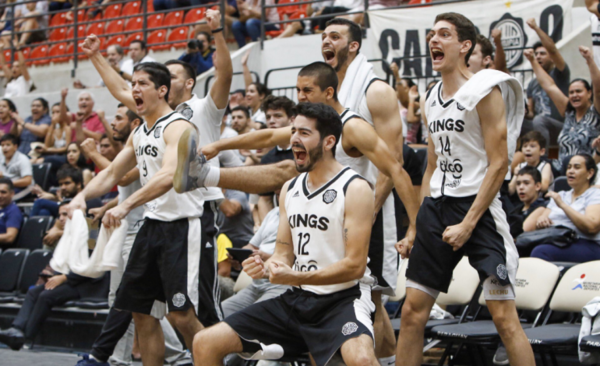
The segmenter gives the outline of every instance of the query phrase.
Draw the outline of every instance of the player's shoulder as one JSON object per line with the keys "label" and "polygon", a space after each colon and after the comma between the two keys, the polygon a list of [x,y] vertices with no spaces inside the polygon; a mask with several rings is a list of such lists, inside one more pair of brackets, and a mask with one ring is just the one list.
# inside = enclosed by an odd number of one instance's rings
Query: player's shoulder
{"label": "player's shoulder", "polygon": [[368,194],[372,195],[373,191],[371,185],[367,180],[354,170],[350,170],[346,173],[347,175],[347,179],[344,185],[343,190],[344,194],[348,197],[352,197],[356,195],[363,195]]}
{"label": "player's shoulder", "polygon": [[369,100],[377,100],[380,98],[388,96],[392,96],[396,99],[396,93],[394,89],[386,82],[382,79],[374,78],[370,82],[366,89],[366,95]]}

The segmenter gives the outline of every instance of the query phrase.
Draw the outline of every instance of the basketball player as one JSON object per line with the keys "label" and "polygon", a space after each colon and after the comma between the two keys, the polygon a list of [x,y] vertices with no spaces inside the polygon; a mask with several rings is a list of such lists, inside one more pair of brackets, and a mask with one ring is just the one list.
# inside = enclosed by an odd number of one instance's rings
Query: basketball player
{"label": "basketball player", "polygon": [[194,339],[194,359],[197,365],[220,365],[224,356],[232,352],[243,353],[253,359],[277,359],[283,356],[297,356],[309,351],[316,365],[324,366],[339,349],[347,365],[378,365],[373,348],[373,335],[371,317],[374,307],[370,299],[370,285],[359,280],[368,281],[367,256],[374,204],[372,191],[368,183],[350,168],[344,167],[335,160],[335,151],[342,129],[340,118],[334,109],[322,104],[300,103],[298,107],[291,141],[297,170],[304,173],[283,185],[280,200],[280,221],[275,252],[265,264],[257,255],[243,262],[244,270],[255,279],[269,277],[272,283],[291,285],[296,287],[273,299],[257,303],[227,318],[224,322],[200,332]]}
{"label": "basketball player", "polygon": [[[116,207],[106,212],[102,223],[108,227],[115,227],[135,207],[145,205],[144,223],[135,239],[114,306],[118,309],[132,312],[145,365],[162,365],[165,345],[157,318],[165,314],[164,302],[169,308],[169,318],[183,336],[188,347],[192,346],[193,336],[203,327],[195,314],[212,313],[217,317],[218,305],[211,296],[203,296],[213,294],[215,282],[205,283],[206,288],[200,290],[197,282],[205,277],[204,266],[211,268],[214,261],[213,248],[203,236],[200,227],[200,219],[203,209],[203,199],[200,191],[179,195],[172,188],[177,156],[177,144],[184,131],[196,131],[195,127],[180,114],[173,111],[167,103],[171,76],[167,67],[157,63],[143,63],[135,67],[131,89],[118,78],[111,78],[105,73],[106,67],[97,68],[113,96],[124,104],[133,98],[137,114],[144,117],[145,122],[135,130],[124,148],[107,168],[99,173],[73,201],[73,209],[85,208],[85,199],[99,196],[109,191],[126,173],[137,165],[139,169],[142,187]],[[96,66],[106,62],[99,52],[100,41],[92,34],[80,46]]]}
{"label": "basketball player", "polygon": [[464,254],[469,256],[470,262],[480,275],[487,305],[502,340],[505,345],[512,365],[535,365],[533,353],[519,322],[514,301],[514,284],[518,263],[518,255],[498,195],[509,165],[509,145],[514,147],[519,131],[511,131],[522,122],[524,113],[520,84],[506,74],[492,70],[484,70],[475,75],[468,71],[467,61],[475,45],[476,31],[471,21],[458,13],[446,13],[438,15],[428,38],[433,68],[441,74],[442,80],[429,91],[424,106],[429,129],[428,164],[422,187],[423,202],[417,218],[417,235],[413,247],[403,245],[398,249],[404,257],[411,255],[407,272],[407,292],[402,311],[401,328],[397,350],[397,365],[421,365],[424,329],[432,307],[440,291],[447,292],[453,270]]}

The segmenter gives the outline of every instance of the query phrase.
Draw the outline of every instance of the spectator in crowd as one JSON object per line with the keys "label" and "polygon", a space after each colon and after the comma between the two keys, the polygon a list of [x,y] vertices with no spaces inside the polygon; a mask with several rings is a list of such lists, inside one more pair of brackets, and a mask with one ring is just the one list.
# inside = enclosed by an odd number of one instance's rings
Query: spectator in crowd
{"label": "spectator in crowd", "polygon": [[357,8],[361,8],[364,6],[362,0],[335,0],[331,6],[325,6],[321,11],[320,15],[326,15],[331,14],[331,16],[317,19],[313,20],[312,27],[314,30],[318,25],[318,31],[323,32],[326,27],[326,23],[338,15],[349,12],[353,9]]}
{"label": "spectator in crowd", "polygon": [[220,204],[217,221],[220,233],[226,235],[231,242],[234,248],[240,248],[247,244],[254,232],[254,224],[249,204],[247,195],[243,192],[235,190],[223,190],[225,198]]}
{"label": "spectator in crowd", "polygon": [[0,157],[0,177],[3,177],[11,179],[13,183],[15,192],[18,193],[32,185],[32,166],[29,158],[18,150],[19,145],[18,138],[13,135],[9,134],[1,137],[0,142],[3,154]]}
{"label": "spectator in crowd", "polygon": [[551,166],[543,157],[545,154],[545,150],[546,142],[542,134],[538,131],[531,131],[521,137],[521,151],[523,154],[525,161],[516,167],[511,181],[509,184],[509,194],[512,195],[517,191],[517,175],[520,170],[526,167],[532,167],[538,170],[541,175],[541,192],[547,192],[554,179]]}
{"label": "spectator in crowd", "polygon": [[421,120],[420,116],[414,113],[415,109],[415,106],[418,106],[418,98],[414,98],[412,105],[412,110],[411,119],[408,118],[408,110],[410,106],[410,101],[409,94],[412,93],[414,97],[414,93],[418,94],[418,90],[412,79],[402,79],[399,73],[399,67],[397,63],[391,62],[390,69],[396,81],[396,93],[399,103],[400,114],[402,121],[402,130],[404,142],[410,144],[418,143],[418,135]]}
{"label": "spectator in crowd", "polygon": [[538,208],[546,206],[546,200],[540,196],[542,185],[542,175],[536,167],[532,166],[525,166],[515,174],[516,190],[519,199],[521,203],[514,207],[514,209],[507,215],[510,227],[511,235],[515,238],[523,232],[523,225],[528,216]]}
{"label": "spectator in crowd", "polygon": [[134,67],[139,64],[145,62],[156,62],[152,57],[148,56],[148,50],[144,41],[138,40],[133,40],[129,46],[129,55],[130,59],[125,60],[122,64],[120,70],[118,74],[126,80],[131,81],[133,73]]}
{"label": "spectator in crowd", "polygon": [[0,65],[3,69],[4,75],[7,81],[5,88],[4,97],[9,98],[19,96],[23,96],[29,93],[32,87],[33,83],[27,67],[23,53],[19,50],[17,53],[17,58],[13,63],[11,68],[6,63],[3,52],[0,52]]}
{"label": "spectator in crowd", "polygon": [[[348,10],[354,14],[345,15],[341,15],[338,17],[348,19],[358,24],[364,25],[364,19],[365,11],[363,1],[358,5],[359,6]],[[369,10],[379,10],[387,8],[394,7],[401,5],[402,0],[368,0]]]}
{"label": "spectator in crowd", "polygon": [[581,263],[600,259],[600,190],[590,184],[596,180],[597,168],[594,160],[589,154],[578,154],[570,158],[567,168],[567,182],[572,189],[568,191],[555,192],[551,191],[545,196],[551,198],[546,208],[538,208],[528,217],[524,224],[524,231],[531,231],[557,225],[562,225],[573,229],[577,234],[577,240],[568,247],[560,248],[551,244],[542,244],[535,247],[530,255],[548,261],[563,261]]}
{"label": "spectator in crowd", "polygon": [[[262,103],[266,97],[271,94],[270,90],[265,85],[258,82],[253,82],[252,76],[247,64],[251,49],[242,58],[241,63],[242,63],[244,79],[246,88],[246,94],[245,96],[246,104],[251,110],[251,119],[255,124],[254,128],[258,129],[266,127],[266,117],[264,112],[261,108]],[[260,122],[263,126],[258,125]]]}
{"label": "spectator in crowd", "polygon": [[231,124],[232,114],[230,107],[228,106],[225,114],[224,114],[220,128],[220,139],[223,139],[237,136],[238,134],[234,129],[228,126],[229,125]]}
{"label": "spectator in crowd", "polygon": [[[71,115],[71,121],[72,133],[71,140],[81,144],[86,138],[92,138],[98,141],[105,132],[104,122],[100,119],[103,118],[103,112],[99,111],[94,111],[95,102],[92,94],[87,91],[83,91],[79,94],[78,101],[79,110]],[[65,88],[60,92],[66,96],[68,92],[68,88]]]}
{"label": "spectator in crowd", "polygon": [[473,74],[485,69],[494,69],[508,73],[505,54],[503,48],[501,40],[502,34],[500,29],[493,29],[491,35],[494,45],[492,43],[488,38],[481,34],[476,37],[476,45],[469,59],[469,69]]}
{"label": "spectator in crowd", "polygon": [[[253,43],[257,41],[261,34],[261,0],[237,0],[237,7],[239,14],[239,19],[233,22],[232,27],[233,34],[239,48],[246,46],[246,38],[249,37]],[[267,23],[280,21],[279,16],[276,8],[271,7],[264,10]],[[280,24],[264,24],[265,31],[279,30]],[[275,5],[275,0],[265,0],[265,5]]]}
{"label": "spectator in crowd", "polygon": [[[536,77],[531,80],[527,88],[527,98],[528,115],[525,117],[533,121],[530,123],[526,121],[525,131],[534,130],[541,131],[548,145],[553,145],[557,143],[557,138],[563,127],[564,113],[560,112],[555,100],[551,98],[545,89],[541,85],[537,72]],[[550,76],[559,91],[564,95],[568,94],[570,75],[570,70],[556,46],[553,40],[542,30],[537,25],[534,18],[527,20],[528,26],[536,32],[541,41],[534,44],[533,49],[536,66]],[[528,58],[533,65],[533,57],[528,57]]]}
{"label": "spectator in crowd", "polygon": [[208,32],[199,32],[195,38],[187,42],[187,49],[179,58],[179,60],[186,62],[193,66],[195,69],[198,76],[213,67],[213,55],[215,50],[211,47],[212,38]]}
{"label": "spectator in crowd", "polygon": [[48,26],[48,1],[43,1],[36,1],[18,5],[15,8],[15,17],[20,19],[15,20],[15,30],[22,32],[27,32],[21,34],[18,42],[15,47],[19,49],[31,43],[43,42],[47,39],[46,30]]}
{"label": "spectator in crowd", "polygon": [[[109,45],[106,51],[107,53],[107,59],[109,63],[116,71],[120,73],[122,71],[122,67],[125,61],[125,56],[123,48],[119,45]],[[84,85],[81,81],[77,79],[73,83],[73,87],[77,89],[84,89],[89,87]],[[104,87],[106,86],[101,77],[99,81],[95,87]]]}
{"label": "spectator in crowd", "polygon": [[81,171],[83,178],[83,186],[85,186],[93,177],[92,171],[90,170],[85,158],[80,147],[76,143],[72,142],[72,143],[68,145],[67,152],[67,163],[68,165]]}
{"label": "spectator in crowd", "polygon": [[241,106],[237,106],[231,110],[231,128],[238,134],[244,134],[254,130],[250,116],[250,113],[247,107]]}
{"label": "spectator in crowd", "polygon": [[46,135],[50,125],[51,125],[51,118],[48,113],[49,111],[48,101],[40,97],[33,100],[31,104],[31,115],[24,120],[17,113],[13,113],[13,117],[17,123],[18,132],[20,136],[20,140],[19,151],[27,155],[30,151],[32,142],[40,142],[44,141]]}
{"label": "spectator in crowd", "polygon": [[[590,72],[593,88],[585,79],[574,79],[569,86],[568,97],[562,92],[552,78],[539,63],[533,61],[533,56],[531,50],[526,50],[525,55],[530,61],[538,82],[542,89],[552,100],[560,116],[564,116],[564,123],[558,137],[559,149],[559,159],[556,165],[558,170],[563,171],[571,156],[582,153],[593,154],[592,141],[600,135],[600,122],[599,118],[600,104],[600,71],[594,61],[592,53],[589,48],[580,46],[579,51],[586,61]],[[540,130],[545,137],[544,131]]]}
{"label": "spectator in crowd", "polygon": [[56,0],[54,1],[50,1],[49,4],[48,8],[49,12],[57,12],[62,10],[66,10],[72,8],[73,5],[71,0]]}
{"label": "spectator in crowd", "polygon": [[244,89],[238,89],[233,92],[230,96],[229,107],[232,109],[238,106],[242,106],[247,107],[246,98],[245,100],[246,94],[246,93]]}
{"label": "spectator in crowd", "polygon": [[420,94],[418,90],[418,86],[411,81],[407,81],[407,85],[411,85],[408,91],[408,103],[406,115],[407,129],[407,144],[409,140],[414,143],[419,143],[418,134],[421,127],[422,120],[421,116],[420,103],[421,98]]}
{"label": "spectator in crowd", "polygon": [[[72,131],[68,121],[63,119],[60,111],[61,107],[60,103],[57,103],[52,106],[51,115],[51,123],[46,135],[44,142],[44,145],[39,148],[39,153],[43,155],[65,155],[67,151],[67,146],[71,143]],[[44,162],[44,157],[35,162],[40,163]]]}
{"label": "spectator in crowd", "polygon": [[14,192],[14,188],[12,180],[3,176],[0,180],[0,247],[10,247],[15,242],[22,224],[23,216],[20,210],[13,201]]}
{"label": "spectator in crowd", "polygon": [[0,34],[4,34],[8,35],[0,38],[0,44],[6,48],[10,47],[9,46],[8,41],[8,36],[11,32],[13,27],[13,8],[9,5],[15,3],[16,0],[7,0],[4,2],[7,6],[3,10],[2,16],[0,18]]}
{"label": "spectator in crowd", "polygon": [[15,120],[12,116],[12,114],[18,112],[15,105],[10,99],[4,98],[0,100],[0,137],[4,135],[9,134],[17,135],[18,133],[17,124]]}
{"label": "spectator in crowd", "polygon": [[153,0],[153,6],[155,11],[168,10],[181,8],[188,7],[192,5],[200,5],[202,1],[198,0]]}
{"label": "spectator in crowd", "polygon": [[[120,150],[117,151],[111,142],[111,140],[107,135],[103,135],[98,144],[95,139],[90,138],[86,139],[80,146],[81,151],[86,158],[94,162],[94,175],[99,173],[102,170],[97,162],[99,156],[105,159],[109,162],[112,162]],[[118,185],[115,185],[111,191],[102,197],[102,200],[109,200],[118,196]]]}
{"label": "spectator in crowd", "polygon": [[229,257],[227,249],[233,247],[231,240],[226,235],[221,233],[217,238],[217,268],[219,279],[219,285],[221,292],[220,298],[221,302],[233,295],[233,290],[235,283],[231,277],[231,261]]}
{"label": "spectator in crowd", "polygon": [[58,216],[54,223],[53,227],[44,235],[43,241],[43,249],[53,251],[58,243],[64,232],[65,225],[68,218],[68,205],[71,201],[71,198],[66,198],[58,204]]}

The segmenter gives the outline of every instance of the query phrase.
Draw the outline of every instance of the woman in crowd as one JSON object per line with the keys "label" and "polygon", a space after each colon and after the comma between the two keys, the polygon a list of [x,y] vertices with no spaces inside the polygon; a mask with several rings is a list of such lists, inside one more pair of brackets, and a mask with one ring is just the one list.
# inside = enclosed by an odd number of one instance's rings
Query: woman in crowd
{"label": "woman in crowd", "polygon": [[0,66],[2,67],[7,83],[5,86],[4,98],[9,98],[19,96],[24,96],[30,92],[33,82],[29,74],[24,55],[21,51],[17,51],[17,59],[15,59],[11,67],[8,66],[5,59],[4,54],[0,51]]}
{"label": "woman in crowd", "polygon": [[585,79],[576,79],[570,82],[568,97],[563,94],[551,77],[534,58],[532,50],[526,50],[525,55],[529,60],[540,85],[552,100],[560,113],[564,118],[564,125],[558,137],[559,151],[559,157],[557,167],[564,173],[568,160],[575,154],[593,154],[592,142],[600,135],[600,71],[594,61],[593,54],[589,48],[580,45],[579,49],[588,66],[592,82],[592,87]]}
{"label": "woman in crowd", "polygon": [[33,100],[31,104],[31,115],[24,120],[17,114],[14,114],[14,118],[18,124],[18,133],[20,137],[19,151],[25,154],[29,153],[31,149],[31,142],[43,142],[51,123],[51,118],[48,113],[49,109],[48,103],[45,99],[40,97]]}
{"label": "woman in crowd", "polygon": [[567,166],[567,181],[572,190],[557,192],[550,191],[546,196],[551,199],[546,208],[537,208],[525,221],[523,227],[524,231],[530,231],[560,225],[573,229],[577,234],[577,240],[570,246],[563,248],[550,244],[541,244],[533,249],[531,256],[550,261],[585,262],[600,259],[600,190],[592,185],[597,175],[597,168],[594,160],[589,154],[577,154],[571,158]]}
{"label": "woman in crowd", "polygon": [[46,135],[44,143],[41,153],[45,155],[61,155],[67,153],[67,147],[71,142],[72,133],[69,121],[65,121],[61,119],[60,108],[60,103],[57,103],[52,106],[51,119],[51,123]]}
{"label": "woman in crowd", "polygon": [[2,135],[9,134],[18,135],[17,124],[12,116],[17,110],[15,104],[9,99],[5,98],[0,100],[0,138]]}
{"label": "woman in crowd", "polygon": [[243,68],[243,72],[246,89],[246,93],[245,98],[246,104],[250,109],[251,119],[256,124],[255,129],[263,128],[260,124],[266,127],[266,117],[264,111],[261,110],[261,105],[265,98],[271,94],[270,90],[264,84],[257,82],[253,82],[252,76],[247,64],[251,50],[250,50],[242,57],[241,61]]}
{"label": "woman in crowd", "polygon": [[81,151],[80,147],[74,142],[73,142],[68,145],[67,150],[67,163],[72,166],[82,170],[83,178],[83,184],[85,187],[92,178],[93,178],[93,174],[88,165],[84,156]]}

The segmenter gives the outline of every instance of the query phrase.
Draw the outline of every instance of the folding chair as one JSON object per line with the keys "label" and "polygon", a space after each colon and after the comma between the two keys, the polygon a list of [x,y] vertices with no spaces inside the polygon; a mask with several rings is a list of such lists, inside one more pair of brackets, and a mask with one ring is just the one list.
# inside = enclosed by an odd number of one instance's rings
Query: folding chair
{"label": "folding chair", "polygon": [[0,257],[0,303],[5,303],[12,302],[16,294],[17,285],[19,282],[24,262],[29,253],[29,249],[9,249],[4,251]]}
{"label": "folding chair", "polygon": [[35,216],[30,218],[22,225],[16,247],[32,250],[41,249],[43,246],[43,237],[49,229],[53,219],[51,216]]}

